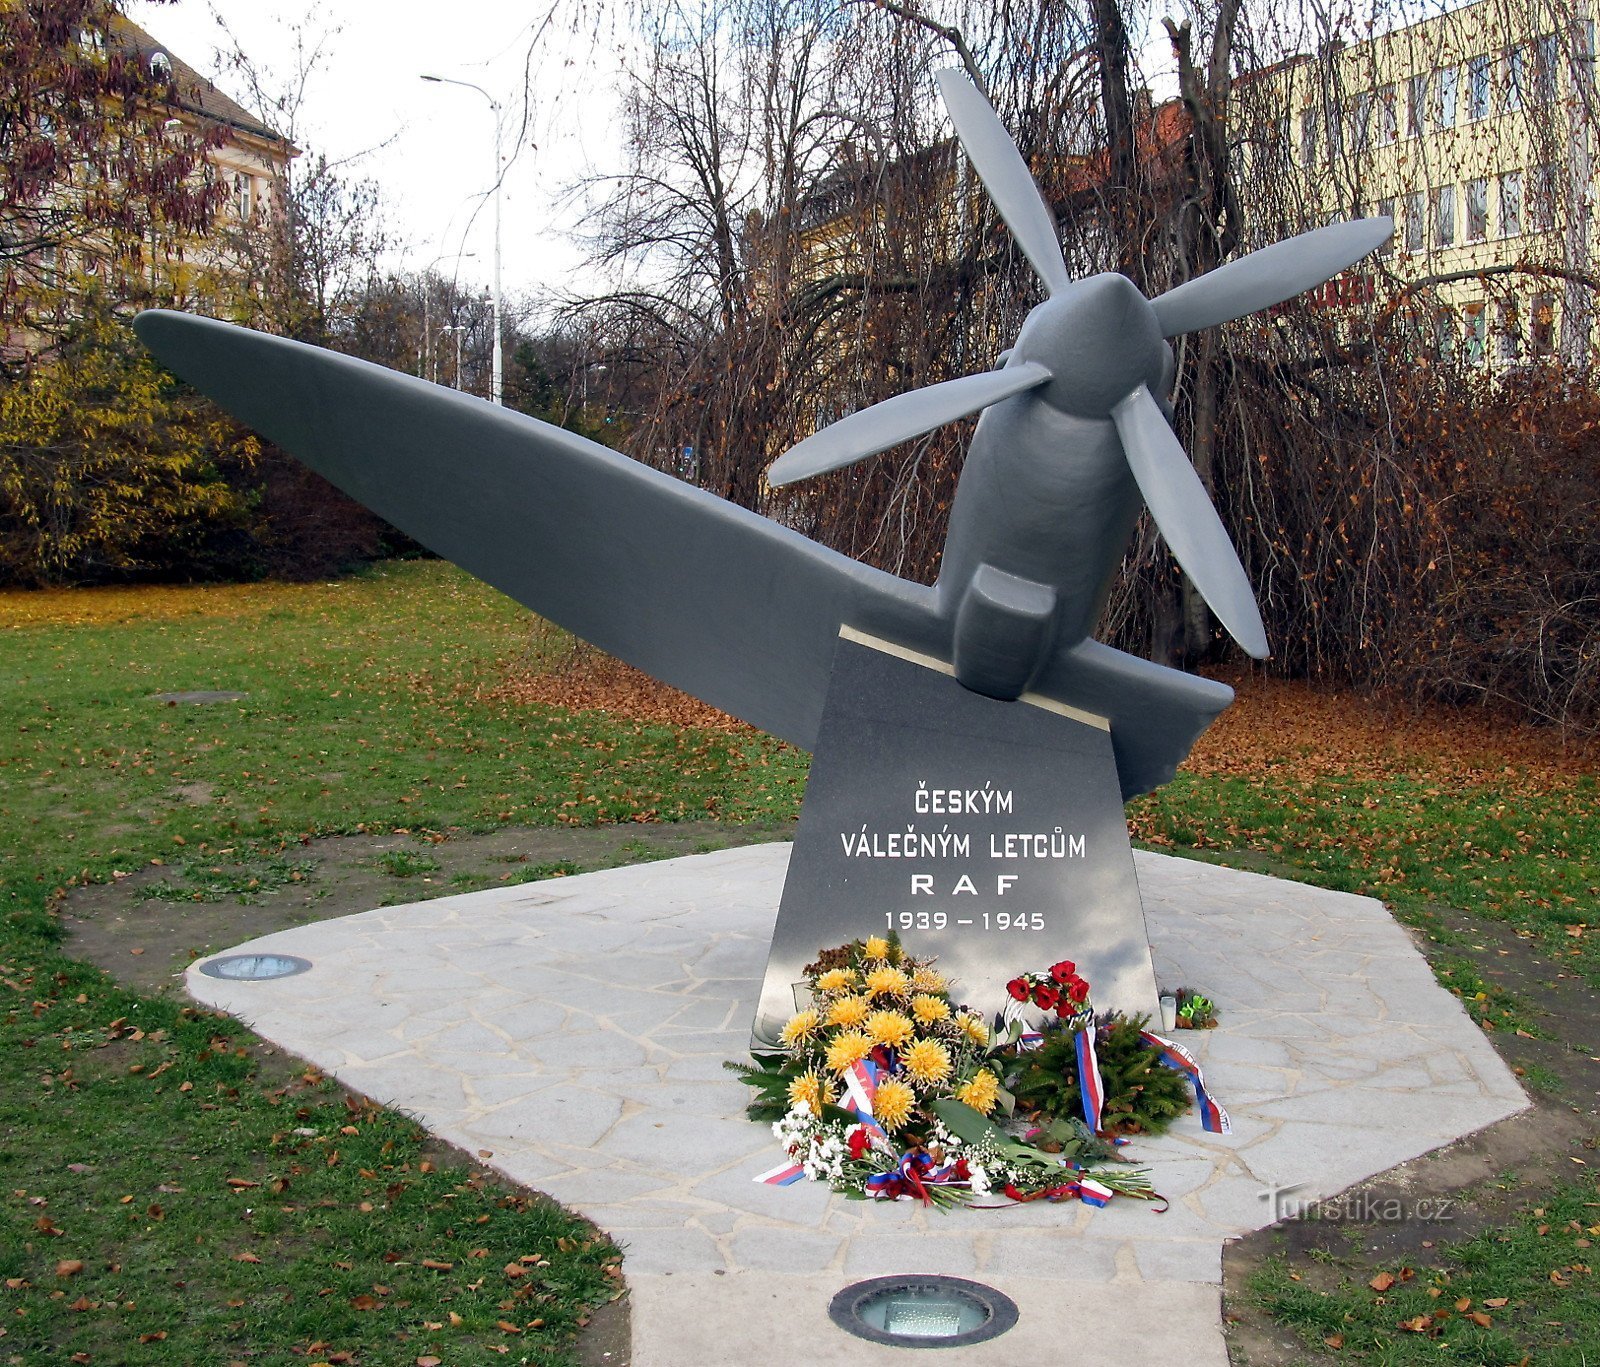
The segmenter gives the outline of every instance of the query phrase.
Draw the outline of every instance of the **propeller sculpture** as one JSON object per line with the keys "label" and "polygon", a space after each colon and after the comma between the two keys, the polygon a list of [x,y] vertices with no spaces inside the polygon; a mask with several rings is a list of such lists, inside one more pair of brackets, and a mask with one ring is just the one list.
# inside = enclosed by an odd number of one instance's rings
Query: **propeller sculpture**
{"label": "propeller sculpture", "polygon": [[[1393,231],[1389,218],[1335,224],[1254,253],[1147,302],[1127,278],[1107,273],[1074,283],[1060,254],[1054,220],[1013,141],[984,97],[956,70],[944,70],[936,78],[960,140],[1008,228],[1048,291],[1049,299],[1031,313],[1002,370],[947,381],[875,405],[814,434],[774,462],[768,480],[777,487],[840,468],[955,420],[1032,391],[1056,414],[1111,423],[1141,495],[1178,562],[1234,639],[1256,659],[1268,654],[1265,631],[1243,567],[1156,397],[1172,376],[1173,358],[1163,339],[1225,322],[1265,308],[1323,282],[1378,247]],[[1049,430],[1041,419],[1037,432],[1017,432],[1039,459],[1051,459]],[[985,459],[989,432],[980,424],[969,460]]]}
{"label": "propeller sculpture", "polygon": [[1171,384],[1174,361],[1166,338],[1261,310],[1330,278],[1378,246],[1393,229],[1388,218],[1335,224],[1233,262],[1150,301],[1119,274],[1069,279],[1049,211],[1014,144],[982,95],[956,71],[937,77],[963,146],[1049,296],[1029,316],[1003,367],[890,399],[814,434],[772,465],[775,486],[842,467],[972,412],[984,410],[961,476],[937,585],[918,585],[864,566],[765,518],[553,426],[349,357],[201,318],[161,311],[140,315],[135,329],[160,359],[228,410],[425,545],[617,657],[806,749],[815,743],[839,633],[852,629],[945,664],[968,689],[1006,700],[1028,693],[1108,720],[1124,797],[1163,783],[1232,694],[1226,686],[1140,660],[1089,639],[1142,506],[1148,505],[1167,543],[1226,629],[1254,656],[1267,653],[1264,630],[1242,567],[1157,398]]}

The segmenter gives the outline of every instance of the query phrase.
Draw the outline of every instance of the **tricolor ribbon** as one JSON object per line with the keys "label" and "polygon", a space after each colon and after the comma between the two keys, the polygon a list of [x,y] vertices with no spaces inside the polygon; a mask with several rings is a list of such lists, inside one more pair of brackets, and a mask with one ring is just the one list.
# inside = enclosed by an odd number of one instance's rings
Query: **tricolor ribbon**
{"label": "tricolor ribbon", "polygon": [[1091,1177],[1082,1177],[1077,1181],[1079,1199],[1085,1204],[1098,1208],[1104,1208],[1112,1198],[1114,1191]]}
{"label": "tricolor ribbon", "polygon": [[757,1176],[752,1180],[757,1183],[779,1186],[788,1186],[804,1178],[805,1174],[801,1165],[786,1161],[767,1172]]}
{"label": "tricolor ribbon", "polygon": [[1232,1132],[1228,1112],[1206,1092],[1202,1071],[1199,1064],[1185,1047],[1146,1030],[1141,1032],[1141,1040],[1156,1050],[1163,1064],[1188,1076],[1192,1084],[1203,1127],[1206,1132],[1225,1134]]}
{"label": "tricolor ribbon", "polygon": [[878,1065],[870,1058],[856,1061],[845,1071],[843,1077],[847,1098],[860,1122],[882,1135],[885,1131],[874,1115],[874,1111]]}
{"label": "tricolor ribbon", "polygon": [[967,1185],[967,1179],[959,1174],[957,1163],[946,1163],[936,1167],[933,1160],[926,1150],[919,1147],[910,1149],[901,1154],[893,1171],[875,1174],[865,1180],[865,1189],[872,1198],[894,1200],[909,1196],[925,1204],[931,1204],[932,1199],[927,1190],[932,1185]]}
{"label": "tricolor ribbon", "polygon": [[1100,1073],[1095,1047],[1095,1029],[1091,1024],[1076,1033],[1075,1046],[1080,1090],[1085,1123],[1091,1133],[1099,1133],[1104,1102],[1104,1084]]}

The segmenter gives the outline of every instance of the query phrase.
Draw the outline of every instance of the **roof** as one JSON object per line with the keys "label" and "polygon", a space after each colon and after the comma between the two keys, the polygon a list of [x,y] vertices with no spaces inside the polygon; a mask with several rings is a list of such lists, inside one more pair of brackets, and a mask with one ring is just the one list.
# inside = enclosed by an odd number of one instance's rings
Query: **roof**
{"label": "roof", "polygon": [[202,118],[237,130],[259,139],[279,144],[292,155],[288,139],[244,108],[148,33],[121,14],[112,15],[107,40],[145,65],[158,53],[163,54],[170,63],[177,90],[177,106]]}

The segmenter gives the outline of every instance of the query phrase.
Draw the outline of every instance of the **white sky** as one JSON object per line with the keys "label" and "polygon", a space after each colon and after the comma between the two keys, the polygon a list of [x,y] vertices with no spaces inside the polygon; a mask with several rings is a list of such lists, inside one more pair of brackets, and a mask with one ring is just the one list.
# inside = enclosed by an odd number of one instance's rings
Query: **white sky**
{"label": "white sky", "polygon": [[[472,218],[492,180],[493,121],[487,101],[470,90],[422,82],[422,72],[466,80],[481,86],[506,107],[508,155],[522,115],[523,67],[533,36],[530,17],[544,8],[526,0],[318,0],[306,20],[292,4],[277,17],[261,0],[185,0],[168,4],[129,0],[128,16],[176,54],[249,108],[244,83],[219,65],[218,50],[230,47],[218,22],[219,14],[260,69],[287,79],[296,67],[294,27],[298,23],[311,38],[337,27],[307,94],[298,140],[337,160],[370,151],[352,169],[383,186],[390,228],[403,247],[386,265],[418,271],[439,257],[470,250],[475,258],[437,263],[443,274],[458,269],[463,285],[488,286],[492,262],[492,215],[487,204]],[[560,191],[591,167],[618,167],[621,157],[612,118],[616,60],[611,43],[555,31],[542,36],[532,72],[535,100],[529,137],[506,174],[503,197],[502,262],[507,295],[572,285],[581,267],[582,250],[569,239],[578,211],[559,205]]]}
{"label": "white sky", "polygon": [[[388,269],[457,271],[464,288],[486,288],[492,272],[492,213],[482,197],[491,183],[493,120],[486,100],[472,91],[421,81],[422,72],[473,81],[506,107],[508,155],[523,113],[524,67],[546,0],[294,0],[278,14],[261,0],[128,0],[127,14],[173,52],[249,107],[249,92],[219,55],[231,46],[218,20],[224,21],[273,88],[287,83],[296,68],[296,28],[311,41],[330,35],[301,112],[298,141],[337,160],[360,156],[351,170],[383,187],[389,227],[399,247],[384,264]],[[505,175],[501,258],[507,296],[599,285],[584,272],[582,247],[572,239],[582,211],[561,193],[584,175],[620,169],[623,155],[615,125],[615,98],[620,61],[616,35],[573,35],[557,27],[539,37],[531,72],[534,101],[528,135]],[[1157,24],[1146,40],[1144,75],[1160,88],[1172,83],[1170,48]],[[1181,13],[1184,0],[1170,0],[1170,10]]]}

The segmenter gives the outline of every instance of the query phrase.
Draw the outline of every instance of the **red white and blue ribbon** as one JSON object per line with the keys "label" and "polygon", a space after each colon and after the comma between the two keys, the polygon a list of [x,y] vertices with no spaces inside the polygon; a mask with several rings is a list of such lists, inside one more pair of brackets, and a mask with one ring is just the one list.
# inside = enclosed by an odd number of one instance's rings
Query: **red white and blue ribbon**
{"label": "red white and blue ribbon", "polygon": [[1100,1073],[1095,1047],[1095,1029],[1091,1024],[1076,1033],[1075,1042],[1078,1076],[1085,1123],[1091,1133],[1099,1133],[1104,1102],[1104,1084]]}
{"label": "red white and blue ribbon", "polygon": [[1163,1064],[1188,1076],[1193,1087],[1203,1129],[1208,1132],[1226,1134],[1231,1133],[1231,1124],[1226,1110],[1207,1093],[1200,1065],[1185,1047],[1146,1030],[1141,1032],[1141,1038],[1149,1046],[1156,1049]]}
{"label": "red white and blue ribbon", "polygon": [[925,1188],[932,1185],[967,1185],[966,1179],[959,1176],[956,1163],[945,1163],[936,1167],[926,1149],[914,1148],[901,1154],[894,1171],[875,1174],[865,1180],[867,1194],[875,1199],[895,1200],[909,1198],[929,1205],[932,1199]]}
{"label": "red white and blue ribbon", "polygon": [[1079,1199],[1085,1204],[1098,1208],[1103,1208],[1112,1200],[1113,1190],[1094,1179],[1089,1177],[1081,1177],[1077,1181]]}
{"label": "red white and blue ribbon", "polygon": [[846,1096],[860,1121],[881,1135],[886,1132],[874,1116],[874,1111],[878,1065],[869,1058],[854,1062],[843,1074]]}
{"label": "red white and blue ribbon", "polygon": [[805,1177],[804,1167],[791,1161],[786,1161],[767,1172],[757,1176],[752,1180],[757,1183],[779,1186],[789,1186]]}

